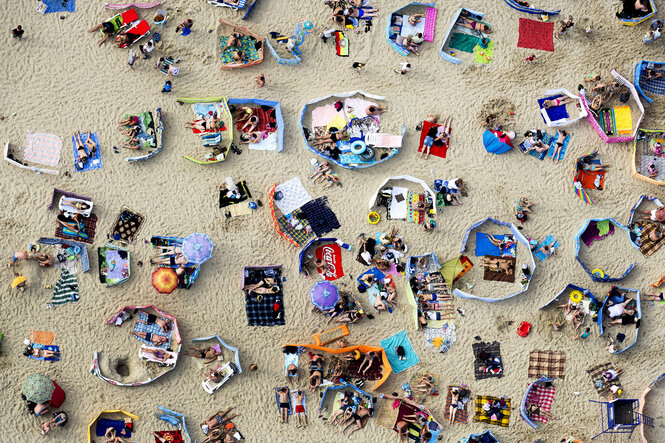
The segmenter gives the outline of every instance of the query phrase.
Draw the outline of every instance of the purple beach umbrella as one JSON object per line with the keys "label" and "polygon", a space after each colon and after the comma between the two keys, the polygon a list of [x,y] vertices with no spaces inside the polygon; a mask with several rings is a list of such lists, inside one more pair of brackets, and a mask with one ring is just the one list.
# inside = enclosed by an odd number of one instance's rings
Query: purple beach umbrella
{"label": "purple beach umbrella", "polygon": [[206,234],[194,233],[185,238],[182,243],[182,253],[188,261],[187,262],[200,264],[206,261],[211,257],[214,247],[213,243]]}
{"label": "purple beach umbrella", "polygon": [[336,286],[328,281],[321,281],[316,283],[310,291],[310,296],[312,304],[322,311],[328,310],[333,308],[339,299],[339,292]]}

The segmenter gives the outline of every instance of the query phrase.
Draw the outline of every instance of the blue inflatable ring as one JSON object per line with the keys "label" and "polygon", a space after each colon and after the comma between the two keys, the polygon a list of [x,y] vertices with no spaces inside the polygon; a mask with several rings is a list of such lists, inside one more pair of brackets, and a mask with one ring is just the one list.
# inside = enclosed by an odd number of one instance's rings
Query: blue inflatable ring
{"label": "blue inflatable ring", "polygon": [[353,154],[359,155],[365,152],[367,148],[366,143],[362,140],[357,140],[353,142],[352,142],[350,146],[350,149]]}

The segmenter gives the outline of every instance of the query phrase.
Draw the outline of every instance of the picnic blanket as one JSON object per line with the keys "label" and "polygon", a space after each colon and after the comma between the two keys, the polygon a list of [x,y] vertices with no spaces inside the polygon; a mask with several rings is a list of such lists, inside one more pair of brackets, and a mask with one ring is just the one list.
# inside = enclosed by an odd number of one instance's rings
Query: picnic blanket
{"label": "picnic blanket", "polygon": [[[446,352],[456,341],[456,328],[454,324],[451,320],[435,320],[427,319],[427,325],[423,331],[424,335],[425,347],[441,352]],[[450,301],[450,307],[452,310],[453,306],[452,301]],[[449,317],[453,317],[452,311]]]}
{"label": "picnic blanket", "polygon": [[511,273],[507,273],[501,270],[492,268],[485,266],[483,278],[487,281],[494,281],[514,283],[515,281],[515,273],[516,257],[502,257],[498,256],[486,255],[484,260],[488,260],[497,259],[502,260],[510,262],[508,267],[513,270]]}
{"label": "picnic blanket", "polygon": [[[475,400],[475,415],[473,419],[474,422],[480,422],[503,427],[509,427],[509,421],[511,410],[511,402],[509,398],[502,398],[490,396],[477,396]],[[489,411],[489,412],[483,408],[486,403],[491,405],[500,404],[500,412]]]}
{"label": "picnic blanket", "polygon": [[494,57],[494,41],[490,40],[486,48],[484,48],[479,44],[476,45],[473,50],[474,54],[474,62],[481,64],[490,64]]}
{"label": "picnic blanket", "polygon": [[[296,229],[291,226],[289,222],[290,220],[285,216],[283,216],[279,218],[278,217],[277,222],[280,227],[282,231],[290,237],[300,245],[307,244],[308,240],[315,237],[313,230],[309,230],[306,228],[310,225],[307,220],[303,218],[298,218],[299,222],[302,226],[302,229]],[[302,214],[303,211],[297,210],[293,212],[294,217],[297,214]]]}
{"label": "picnic blanket", "polygon": [[44,133],[39,133],[28,131],[26,137],[26,144],[23,156],[23,160],[48,166],[56,167],[60,159],[62,148],[62,140],[56,135]]}
{"label": "picnic blanket", "polygon": [[355,380],[378,380],[382,377],[382,373],[383,363],[379,360],[378,364],[374,363],[367,372],[363,373],[359,370],[363,359],[354,360],[350,361],[343,371],[343,374],[350,379]]}
{"label": "picnic blanket", "polygon": [[[246,64],[255,61],[259,59],[259,54],[256,47],[257,41],[254,37],[247,35],[243,35],[240,39],[241,44],[240,47],[234,46],[230,47],[224,51],[221,51],[220,57],[222,64],[234,64],[241,63]],[[243,52],[245,55],[244,59],[240,62],[233,59],[233,53],[236,51]],[[226,46],[229,36],[220,36],[220,50]]]}
{"label": "picnic blanket", "polygon": [[109,232],[112,239],[129,244],[135,244],[138,236],[145,221],[145,216],[123,205],[120,210]]}
{"label": "picnic blanket", "polygon": [[560,246],[559,242],[550,234],[541,243],[537,244],[533,254],[535,256],[541,261],[544,261],[547,257],[543,251],[539,251],[542,247],[546,245],[550,246],[554,248],[559,248]]}
{"label": "picnic blanket", "polygon": [[[430,149],[430,155],[442,158],[446,158],[448,147],[449,149],[449,139],[442,141],[435,141],[435,142]],[[432,127],[441,127],[442,125],[437,124],[425,121],[422,122],[422,127],[418,149],[418,152],[422,152],[424,140],[427,135],[429,131]]]}
{"label": "picnic blanket", "polygon": [[584,243],[587,247],[590,247],[594,241],[601,240],[610,235],[614,235],[615,229],[614,224],[607,220],[603,220],[598,222],[594,221],[590,221],[587,227],[580,237],[580,238]]}
{"label": "picnic blanket", "polygon": [[78,222],[83,225],[85,234],[87,234],[86,238],[80,237],[77,233],[66,228],[60,223],[56,223],[55,237],[66,239],[71,239],[91,244],[93,243],[95,236],[97,220],[97,216],[93,214],[89,217],[81,217]]}
{"label": "picnic blanket", "polygon": [[282,197],[279,200],[275,198],[275,204],[284,215],[289,214],[302,206],[306,203],[312,200],[312,198],[305,189],[298,177],[293,177],[293,178],[283,183],[277,185],[275,189],[275,194],[280,193]]}
{"label": "picnic blanket", "polygon": [[283,290],[281,282],[281,269],[278,267],[268,267],[264,268],[252,268],[244,269],[244,285],[254,284],[266,277],[274,278],[279,288],[279,292],[268,294],[251,294],[245,290],[245,304],[248,321],[248,326],[272,326],[285,324],[285,312],[283,300]]}
{"label": "picnic blanket", "polygon": [[665,236],[659,240],[655,241],[649,240],[649,234],[658,228],[658,224],[648,221],[638,221],[631,226],[631,235],[632,237],[632,232],[635,227],[640,227],[641,229],[639,249],[645,258],[649,257],[662,247],[663,243],[665,243]]}
{"label": "picnic blanket", "polygon": [[[167,349],[171,347],[171,341],[172,331],[164,332],[161,327],[156,324],[152,324],[140,323],[137,321],[135,326],[132,332],[144,332],[152,334],[154,336],[158,335],[163,336],[167,338],[167,340],[164,344],[158,345],[151,341],[146,340],[133,334],[134,338],[143,343],[151,347],[155,347]],[[148,319],[148,315],[142,312],[138,313],[138,319],[146,323]]]}
{"label": "picnic blanket", "polygon": [[[474,370],[475,378],[478,380],[496,377],[497,378],[501,378],[504,372],[503,367],[503,363],[500,351],[500,343],[496,341],[492,342],[493,343],[481,342],[472,344],[472,347],[474,355]],[[490,372],[491,371],[486,372],[479,369],[483,366],[487,367],[487,363],[490,358],[493,359],[493,362],[500,367],[500,371]]]}
{"label": "picnic blanket", "polygon": [[42,12],[45,13],[70,12],[76,12],[75,4],[75,0],[41,0],[44,5],[46,5],[46,9]]}
{"label": "picnic blanket", "polygon": [[480,40],[480,38],[474,35],[470,35],[465,33],[456,32],[452,33],[452,34],[447,47],[469,53],[473,53],[476,46]]}
{"label": "picnic blanket", "polygon": [[[163,439],[169,443],[184,443],[181,430],[172,430],[170,431],[156,431],[155,434]],[[159,438],[155,437],[154,443],[161,443],[161,440]]]}
{"label": "picnic blanket", "polygon": [[[88,159],[82,169],[79,169],[76,165],[74,169],[76,173],[79,172],[99,169],[102,167],[101,146],[97,134],[93,133],[88,134],[84,133],[79,135],[81,143],[82,143]],[[91,156],[90,154],[90,150],[86,144],[88,137],[96,144],[95,154]],[[75,164],[79,156],[79,154],[74,136],[70,139],[72,140]]]}
{"label": "picnic blanket", "polygon": [[317,237],[322,237],[323,235],[341,227],[341,226],[334,212],[329,207],[327,197],[324,196],[308,202],[303,205],[300,209]]}
{"label": "picnic blanket", "polygon": [[[460,398],[455,416],[454,422],[464,424],[468,424],[468,402],[466,403],[462,402]],[[450,416],[450,407],[452,404],[452,389],[455,388],[462,389],[466,389],[469,393],[469,398],[471,394],[470,389],[455,385],[450,385],[447,389],[447,394],[445,406],[444,411],[444,419],[449,422]]]}
{"label": "picnic blanket", "polygon": [[54,286],[51,304],[56,305],[64,304],[70,302],[77,302],[79,299],[79,289],[76,274],[69,272],[64,266],[61,271],[61,275],[60,277]]}
{"label": "picnic blanket", "polygon": [[[394,373],[399,373],[415,365],[420,362],[419,358],[416,354],[404,329],[396,334],[380,341],[380,345],[384,349],[387,358],[392,368]],[[405,359],[401,360],[397,354],[396,349],[399,346],[403,346],[405,353]]]}
{"label": "picnic blanket", "polygon": [[610,386],[615,385],[622,389],[620,376],[611,381],[606,381],[603,376],[603,373],[610,369],[615,371],[615,369],[611,363],[607,362],[590,368],[587,372],[591,378],[592,382],[598,393],[606,397],[611,395]]}
{"label": "picnic blanket", "polygon": [[[552,403],[555,395],[555,387],[551,386],[547,387],[540,383],[536,383],[531,389],[527,398],[526,403],[528,404],[532,403],[538,405],[541,410],[546,413],[550,412]],[[530,416],[531,420],[535,422],[548,423],[549,418],[545,416],[536,414],[531,414]]]}
{"label": "picnic blanket", "polygon": [[530,354],[529,360],[528,375],[529,378],[539,378],[543,377],[564,379],[565,375],[566,353],[561,351],[551,351],[533,350]]}
{"label": "picnic blanket", "polygon": [[519,18],[519,37],[517,46],[521,48],[534,49],[552,52],[554,51],[553,36],[553,32],[554,24],[551,22],[545,22],[533,20],[525,18]]}

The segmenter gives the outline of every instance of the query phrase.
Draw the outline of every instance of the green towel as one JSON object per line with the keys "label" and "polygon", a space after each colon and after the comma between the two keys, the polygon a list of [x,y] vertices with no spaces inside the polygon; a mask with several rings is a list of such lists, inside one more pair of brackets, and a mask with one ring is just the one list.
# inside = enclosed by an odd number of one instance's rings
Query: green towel
{"label": "green towel", "polygon": [[450,39],[448,46],[453,49],[457,49],[464,52],[473,53],[475,47],[478,43],[480,39],[476,36],[471,35],[462,33],[453,33]]}
{"label": "green towel", "polygon": [[[474,49],[474,59],[475,63],[490,64],[494,56],[494,41],[489,41],[487,48],[482,48],[480,44],[476,45]],[[479,55],[481,51],[484,55]]]}
{"label": "green towel", "polygon": [[610,229],[610,224],[609,220],[603,220],[597,222],[597,226],[599,233],[598,235],[602,237],[608,234]]}
{"label": "green towel", "polygon": [[75,302],[79,300],[79,294],[78,281],[76,275],[69,272],[66,268],[62,268],[60,279],[56,283],[53,291],[52,304],[56,305],[63,304],[70,302]]}

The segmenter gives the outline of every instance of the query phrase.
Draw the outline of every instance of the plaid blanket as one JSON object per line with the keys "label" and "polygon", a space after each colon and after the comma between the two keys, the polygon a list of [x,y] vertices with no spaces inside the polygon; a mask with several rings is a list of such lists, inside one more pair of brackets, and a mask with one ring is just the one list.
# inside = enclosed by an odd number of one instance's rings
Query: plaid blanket
{"label": "plaid blanket", "polygon": [[610,369],[614,370],[615,369],[612,364],[608,362],[603,364],[592,367],[589,369],[587,371],[598,393],[604,396],[609,397],[611,394],[610,390],[609,390],[612,385],[616,385],[621,388],[622,388],[620,376],[609,382],[605,381],[603,377],[603,373]]}
{"label": "plaid blanket", "polygon": [[[306,244],[310,239],[315,237],[314,231],[310,231],[308,233],[306,227],[309,226],[309,222],[305,219],[300,220],[300,222],[303,226],[303,229],[297,230],[292,228],[289,224],[289,220],[284,216],[277,218],[277,222],[284,233],[290,237],[299,244],[302,245]],[[294,215],[300,212],[300,210],[294,211]]]}
{"label": "plaid blanket", "polygon": [[266,326],[285,325],[285,313],[283,299],[283,289],[281,283],[281,269],[278,267],[267,267],[260,269],[244,269],[245,275],[244,282],[246,285],[256,283],[266,277],[271,277],[275,279],[279,288],[278,292],[270,294],[251,294],[245,291],[246,314],[248,319],[248,326]]}
{"label": "plaid blanket", "polygon": [[341,227],[341,226],[334,212],[329,207],[327,197],[321,197],[303,204],[300,209],[311,226],[317,237],[321,237],[323,235]]}
{"label": "plaid blanket", "polygon": [[[503,427],[509,427],[509,421],[511,410],[511,402],[509,398],[502,399],[502,398],[490,396],[477,396],[475,400],[475,415],[473,419],[474,422],[480,422]],[[483,408],[486,403],[492,406],[499,403],[500,411],[493,411],[494,407],[488,412]]]}
{"label": "plaid blanket", "polygon": [[26,138],[26,146],[24,150],[23,160],[54,167],[58,165],[60,159],[62,147],[62,141],[57,135],[42,133],[37,133],[28,131]]}
{"label": "plaid blanket", "polygon": [[71,235],[67,233],[63,232],[63,226],[59,223],[57,223],[55,234],[55,237],[66,239],[71,239],[91,244],[93,243],[95,236],[97,220],[98,220],[96,214],[91,214],[90,217],[81,217],[81,223],[84,227],[84,231],[88,237],[84,239],[76,235]]}
{"label": "plaid blanket", "polygon": [[[363,374],[359,369],[363,359],[361,358],[357,360],[349,361],[342,360],[335,356],[332,356],[329,364],[326,378],[335,382],[342,378],[346,380],[379,380],[382,376],[382,362],[379,364],[373,364],[370,369]],[[335,374],[331,373],[338,363],[341,363],[341,372]]]}
{"label": "plaid blanket", "polygon": [[145,220],[145,216],[123,205],[120,210],[109,232],[110,236],[114,238],[116,234],[120,235],[118,241],[129,244],[135,244],[138,236],[143,226]]}
{"label": "plaid blanket", "polygon": [[658,224],[653,222],[645,221],[641,221],[637,222],[631,226],[631,230],[635,225],[640,226],[642,230],[640,238],[641,242],[642,242],[639,249],[645,258],[649,257],[659,250],[665,242],[665,236],[659,240],[654,242],[649,239],[649,234],[658,228]]}
{"label": "plaid blanket", "polygon": [[565,371],[566,357],[565,352],[559,351],[549,351],[533,350],[530,354],[528,372],[528,378],[540,378],[544,376],[548,378],[556,378],[565,379]]}
{"label": "plaid blanket", "polygon": [[56,305],[64,304],[70,302],[77,302],[79,299],[79,292],[78,281],[76,275],[69,272],[66,268],[62,268],[61,275],[54,287],[51,304]]}
{"label": "plaid blanket", "polygon": [[[475,359],[474,362],[474,366],[475,378],[478,380],[496,377],[500,379],[503,375],[503,363],[500,352],[500,343],[496,341],[491,343],[487,343],[483,342],[475,343],[472,346]],[[501,367],[501,371],[496,374],[491,372],[486,372],[480,369],[481,367],[486,366],[486,361],[488,357],[499,358],[500,360],[499,366]]]}
{"label": "plaid blanket", "polygon": [[172,331],[164,332],[161,327],[156,324],[146,324],[148,317],[145,313],[138,313],[138,320],[142,321],[143,323],[136,322],[133,332],[144,332],[149,333],[153,335],[160,335],[166,337],[167,341],[161,345],[157,345],[151,341],[149,341],[135,335],[133,335],[135,339],[149,346],[153,347],[157,347],[166,349],[171,347],[171,341]]}
{"label": "plaid blanket", "polygon": [[[550,412],[552,403],[555,395],[555,387],[552,386],[548,387],[544,386],[540,383],[536,383],[532,388],[528,395],[526,403],[528,404],[532,403],[538,405],[541,410],[547,413]],[[530,415],[532,421],[536,422],[547,423],[549,419],[547,417],[535,414]]]}
{"label": "plaid blanket", "polygon": [[[456,413],[454,422],[464,424],[468,424],[468,403],[458,402],[457,412]],[[444,411],[444,417],[447,422],[450,418],[450,408],[452,404],[452,388],[464,389],[461,386],[451,385],[447,389],[447,394],[445,406]],[[469,397],[471,392],[467,386],[467,391],[469,391]]]}

